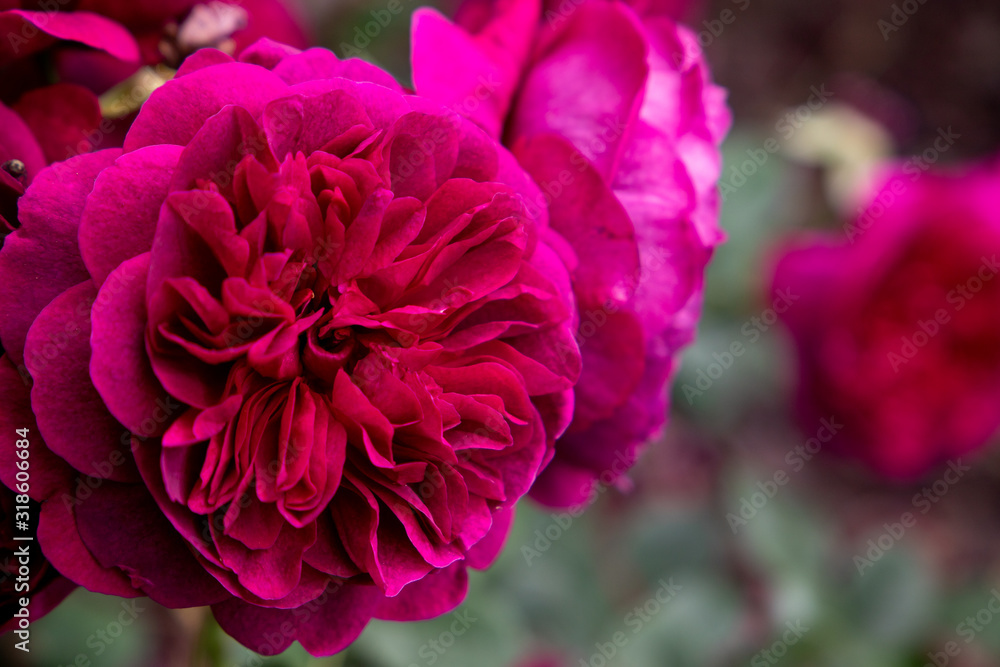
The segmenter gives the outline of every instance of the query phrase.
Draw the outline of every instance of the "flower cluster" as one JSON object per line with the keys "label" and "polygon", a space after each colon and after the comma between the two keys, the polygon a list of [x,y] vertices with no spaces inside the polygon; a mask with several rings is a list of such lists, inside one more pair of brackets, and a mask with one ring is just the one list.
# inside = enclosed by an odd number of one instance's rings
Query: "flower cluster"
{"label": "flower cluster", "polygon": [[[209,605],[222,628],[259,654],[275,654],[297,640],[314,655],[332,655],[352,643],[371,618],[417,621],[444,613],[463,601],[469,568],[487,568],[503,546],[518,501],[528,493],[550,506],[585,502],[596,479],[615,482],[665,422],[667,382],[698,318],[703,271],[717,241],[718,145],[729,123],[721,90],[712,85],[691,34],[667,17],[600,0],[584,3],[557,25],[546,25],[538,0],[507,0],[479,8],[480,25],[459,27],[428,11],[414,21],[414,93],[374,65],[264,39],[244,49],[198,49],[146,100],[121,145],[56,161],[14,115],[0,145],[18,210],[0,254],[0,398],[0,433],[33,429],[31,499],[40,505],[37,540],[54,570],[89,590],[126,597],[146,596],[171,608]],[[0,479],[13,488],[17,468],[14,450],[0,447]]]}

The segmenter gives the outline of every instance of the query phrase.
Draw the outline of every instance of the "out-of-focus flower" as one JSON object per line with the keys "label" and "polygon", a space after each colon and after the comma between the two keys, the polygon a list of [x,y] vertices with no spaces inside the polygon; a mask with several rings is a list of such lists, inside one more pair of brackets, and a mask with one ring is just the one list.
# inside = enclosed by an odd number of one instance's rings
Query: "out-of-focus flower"
{"label": "out-of-focus flower", "polygon": [[[37,173],[21,200],[20,224],[0,252],[0,334],[8,354],[0,362],[0,431],[35,420],[42,438],[32,443],[32,494],[42,505],[38,538],[47,557],[67,577],[93,591],[130,597],[145,595],[168,607],[211,605],[223,629],[259,653],[278,653],[296,639],[313,654],[332,654],[352,642],[371,617],[411,621],[444,613],[465,598],[468,566],[485,568],[501,549],[516,501],[528,491],[572,417],[573,389],[581,371],[566,242],[526,205],[540,193],[509,153],[466,118],[404,92],[388,74],[366,63],[262,41],[236,60],[218,50],[200,50],[146,102],[120,149],[84,154]],[[4,483],[13,484],[14,454],[3,448],[0,470]]]}
{"label": "out-of-focus flower", "polygon": [[639,15],[625,3],[601,0],[567,3],[545,10],[537,0],[501,0],[471,3],[459,13],[458,26],[431,10],[418,10],[413,27],[413,75],[416,92],[455,108],[504,141],[544,193],[535,206],[546,211],[555,230],[568,240],[577,261],[572,279],[581,317],[577,335],[584,357],[583,377],[577,387],[574,423],[557,445],[555,457],[533,489],[532,496],[548,505],[571,506],[586,501],[596,478],[610,484],[630,467],[642,445],[657,435],[665,420],[667,383],[675,369],[677,351],[691,340],[700,311],[704,268],[722,235],[717,225],[719,201],[715,185],[721,169],[719,145],[730,123],[724,91],[712,84],[694,34],[656,12]]}
{"label": "out-of-focus flower", "polygon": [[870,202],[845,228],[846,236],[815,238],[792,247],[778,261],[772,289],[794,295],[795,301],[782,316],[797,344],[801,373],[799,395],[802,418],[813,430],[821,418],[834,418],[845,427],[828,446],[862,460],[890,477],[913,477],[946,460],[982,447],[1000,426],[1000,282],[1000,215],[996,205],[1000,192],[1000,171],[995,166],[953,175],[925,172],[912,163],[892,172]]}
{"label": "out-of-focus flower", "polygon": [[293,0],[211,0],[201,3],[196,0],[139,0],[131,3],[118,0],[0,0],[0,33],[7,35],[0,45],[0,101],[11,103],[26,91],[43,86],[56,75],[60,81],[80,84],[99,94],[132,75],[138,67],[163,62],[176,68],[187,55],[202,47],[217,47],[235,55],[264,35],[302,49],[310,43]]}
{"label": "out-of-focus flower", "polygon": [[[0,69],[0,246],[7,233],[16,227],[17,199],[44,165],[103,147],[118,146],[139,106],[164,79],[151,71],[143,78],[135,73],[139,65],[165,62],[174,67],[200,47],[221,47],[235,54],[265,34],[296,47],[305,47],[309,41],[288,0],[238,0],[197,4],[196,0],[122,2],[118,0],[85,0],[68,3],[60,0],[0,0]],[[102,104],[116,122],[102,121],[102,107],[96,95],[118,85],[121,90]],[[54,77],[61,83],[49,86]]]}
{"label": "out-of-focus flower", "polygon": [[[628,4],[641,16],[665,16],[677,21],[683,21],[690,18],[697,9],[708,4],[703,0],[628,0]],[[548,0],[549,4],[553,4],[553,0]]]}
{"label": "out-of-focus flower", "polygon": [[[76,588],[76,584],[63,577],[51,566],[40,552],[33,535],[16,529],[20,521],[31,530],[37,525],[38,504],[24,496],[19,499],[24,503],[19,503],[17,495],[0,484],[0,634],[16,630],[26,630],[29,624],[38,620],[54,608]],[[23,598],[29,601],[25,608],[21,603]],[[14,537],[29,537],[33,539],[18,540]]]}

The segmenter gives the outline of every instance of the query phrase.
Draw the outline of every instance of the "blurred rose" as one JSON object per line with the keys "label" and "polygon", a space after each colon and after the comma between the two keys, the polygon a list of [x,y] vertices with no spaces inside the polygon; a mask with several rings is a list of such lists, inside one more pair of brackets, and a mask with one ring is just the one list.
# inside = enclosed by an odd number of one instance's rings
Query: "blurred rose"
{"label": "blurred rose", "polygon": [[783,316],[797,344],[801,373],[799,396],[803,421],[813,431],[821,418],[832,418],[845,426],[829,446],[866,462],[890,477],[915,477],[937,464],[984,446],[1000,425],[1000,280],[996,280],[1000,265],[1000,171],[995,167],[975,169],[959,175],[924,173],[912,163],[893,173],[858,217],[845,226],[846,236],[823,236],[801,243],[779,260],[772,288],[798,298]]}
{"label": "blurred rose", "polygon": [[210,0],[201,4],[196,0],[139,0],[128,2],[117,0],[0,0],[0,33],[7,35],[0,43],[0,101],[11,103],[27,90],[43,86],[56,75],[60,81],[81,84],[99,94],[128,77],[141,65],[164,62],[175,68],[184,57],[200,47],[221,47],[236,54],[261,37],[267,36],[303,49],[309,42],[295,0]]}
{"label": "blurred rose", "polygon": [[581,318],[577,338],[584,356],[584,372],[575,394],[576,408],[573,424],[557,445],[555,458],[531,491],[536,500],[555,506],[572,506],[586,501],[596,480],[611,484],[632,465],[642,445],[657,435],[665,422],[668,381],[675,369],[677,352],[692,339],[700,311],[704,269],[719,240],[717,182],[721,161],[719,145],[730,121],[722,90],[712,83],[693,33],[662,15],[639,15],[625,3],[596,0],[563,3],[546,12],[537,0],[483,0],[465,5],[455,25],[432,10],[417,10],[413,31],[413,78],[417,92],[450,106],[502,139],[544,192],[536,206],[547,211],[552,227],[568,240],[577,262],[573,280]]}
{"label": "blurred rose", "polygon": [[[153,64],[168,59],[173,66],[199,47],[228,42],[230,51],[238,52],[264,35],[304,48],[309,42],[291,0],[234,0],[229,4],[214,2],[199,4],[194,0],[121,2],[117,0],[86,0],[70,3],[57,0],[0,0],[0,30],[6,37],[0,41],[0,240],[16,227],[17,200],[41,168],[48,164],[99,148],[119,145],[134,114],[115,123],[103,122],[96,93],[100,93],[131,76],[142,62]],[[63,83],[49,85],[54,77]]]}
{"label": "blurred rose", "polygon": [[[36,419],[43,440],[32,442],[32,494],[43,502],[38,541],[59,571],[90,590],[129,597],[145,595],[168,607],[211,605],[222,628],[259,653],[279,653],[296,639],[313,654],[334,654],[352,641],[372,617],[401,621],[428,618],[456,607],[466,593],[466,568],[488,566],[502,547],[517,500],[527,492],[572,417],[572,390],[581,369],[564,241],[525,207],[539,192],[507,151],[469,121],[442,107],[405,93],[387,73],[360,61],[342,61],[321,48],[301,52],[265,40],[244,53],[240,63],[218,50],[202,49],[147,101],[125,139],[124,150],[99,151],[53,165],[36,176],[21,201],[20,223],[0,253],[0,333],[8,354],[0,362],[1,433]],[[13,484],[12,452],[1,449],[3,482]]]}
{"label": "blurred rose", "polygon": [[[628,0],[628,4],[639,14],[643,16],[665,16],[678,21],[690,19],[695,10],[708,4],[707,0]],[[548,6],[557,6],[566,1],[570,2],[574,0],[547,0]]]}

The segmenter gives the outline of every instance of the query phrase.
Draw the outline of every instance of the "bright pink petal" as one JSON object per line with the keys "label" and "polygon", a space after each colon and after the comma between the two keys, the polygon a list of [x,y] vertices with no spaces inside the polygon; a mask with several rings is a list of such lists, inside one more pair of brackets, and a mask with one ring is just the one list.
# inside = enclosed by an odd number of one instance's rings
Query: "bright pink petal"
{"label": "bright pink petal", "polygon": [[613,177],[627,141],[630,125],[639,112],[648,75],[647,48],[641,25],[631,12],[618,3],[588,2],[575,9],[569,16],[566,24],[558,28],[539,59],[528,72],[511,119],[512,140],[552,133],[562,135],[584,156],[592,161],[607,183]]}
{"label": "bright pink petal", "polygon": [[187,145],[207,119],[229,104],[241,105],[255,118],[259,116],[266,104],[287,91],[287,85],[271,72],[258,66],[241,63],[232,63],[203,68],[171,81],[156,90],[144,104],[125,141],[124,147],[127,152],[146,146],[157,144]]}
{"label": "bright pink petal", "polygon": [[539,16],[538,0],[504,0],[496,4],[497,16],[482,33],[473,37],[432,9],[418,9],[414,14],[411,31],[414,88],[418,94],[440,103],[476,122],[495,138],[501,135],[512,97],[521,77],[521,69],[527,57]]}
{"label": "bright pink petal", "polygon": [[121,60],[134,61],[139,59],[138,45],[130,33],[121,25],[103,16],[84,11],[70,12],[57,12],[11,10],[0,12],[0,32],[7,37],[0,41],[0,66],[17,59],[23,58],[49,46],[58,40],[77,42],[104,51]]}

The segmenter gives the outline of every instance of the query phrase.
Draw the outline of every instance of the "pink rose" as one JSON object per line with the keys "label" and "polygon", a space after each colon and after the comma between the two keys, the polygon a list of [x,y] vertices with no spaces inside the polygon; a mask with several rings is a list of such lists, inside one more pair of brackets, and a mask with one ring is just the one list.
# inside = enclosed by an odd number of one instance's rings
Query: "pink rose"
{"label": "pink rose", "polygon": [[[218,50],[200,50],[147,101],[120,149],[99,151],[53,165],[37,174],[20,202],[20,225],[0,250],[0,336],[7,353],[0,363],[0,434],[38,422],[32,453],[32,496],[42,503],[38,537],[44,553],[61,573],[90,590],[128,597],[146,595],[169,608],[210,604],[223,629],[259,653],[278,653],[297,639],[311,654],[330,655],[350,644],[370,619],[419,620],[449,611],[466,595],[466,567],[486,567],[501,549],[517,500],[528,491],[573,416],[573,387],[581,373],[567,244],[548,224],[544,211],[529,210],[539,190],[506,151],[467,119],[403,91],[388,74],[363,62],[262,41],[236,61]],[[13,453],[2,449],[0,478],[13,484]]]}
{"label": "pink rose", "polygon": [[779,259],[773,283],[775,294],[785,290],[797,299],[783,317],[797,345],[801,372],[799,397],[803,421],[814,430],[823,418],[832,418],[845,427],[827,447],[861,460],[887,476],[905,478],[921,475],[933,466],[984,446],[1000,425],[1000,287],[1000,262],[1000,215],[995,204],[1000,196],[1000,170],[993,166],[955,175],[901,171],[893,172],[860,216],[844,227],[847,236],[822,236],[796,244]]}
{"label": "pink rose", "polygon": [[499,0],[494,3],[473,3],[460,13],[458,26],[431,10],[417,10],[413,31],[414,89],[466,115],[506,145],[543,191],[535,206],[548,212],[552,228],[566,238],[576,259],[572,280],[580,312],[577,336],[584,358],[583,376],[576,388],[574,422],[557,444],[555,457],[533,488],[532,497],[550,506],[571,506],[586,501],[596,480],[613,483],[634,461],[641,447],[661,431],[667,410],[667,388],[680,349],[692,339],[700,311],[704,268],[722,235],[717,225],[719,201],[715,185],[721,169],[719,146],[730,122],[723,91],[712,83],[693,33],[662,15],[639,15],[625,3],[591,0],[543,8],[537,0]]}

